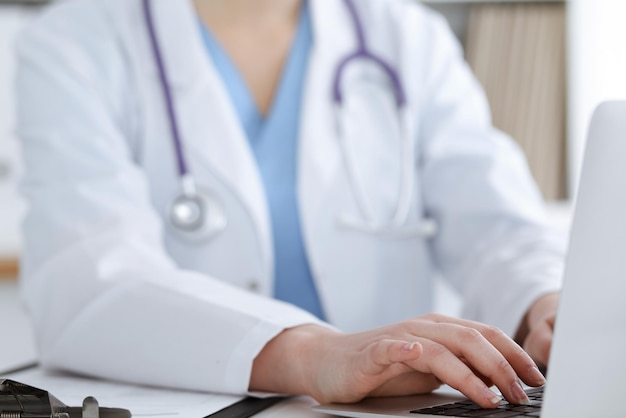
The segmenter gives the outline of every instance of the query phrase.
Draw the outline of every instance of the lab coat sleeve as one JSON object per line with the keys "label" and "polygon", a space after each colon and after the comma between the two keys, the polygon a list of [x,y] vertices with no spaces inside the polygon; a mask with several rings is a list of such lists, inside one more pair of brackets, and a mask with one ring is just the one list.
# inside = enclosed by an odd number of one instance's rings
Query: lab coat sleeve
{"label": "lab coat sleeve", "polygon": [[514,335],[526,311],[540,295],[559,290],[564,262],[565,238],[547,226],[544,204],[527,166],[523,153],[512,139],[492,127],[487,101],[481,88],[463,59],[461,50],[448,27],[439,16],[427,14],[428,24],[421,22],[427,42],[421,46],[427,53],[422,57],[428,65],[422,71],[425,83],[415,97],[420,97],[419,166],[426,213],[437,221],[439,232],[432,243],[434,258],[443,273],[462,294],[464,305],[464,316],[500,327],[509,335]]}
{"label": "lab coat sleeve", "polygon": [[25,220],[21,286],[23,299],[34,323],[41,365],[100,377],[152,385],[237,394],[247,393],[253,359],[267,342],[284,329],[306,323],[320,323],[317,319],[300,309],[229,286],[217,279],[177,268],[162,246],[161,220],[151,206],[146,177],[133,161],[126,135],[131,130],[128,116],[139,110],[132,106],[133,87],[123,54],[109,26],[92,2],[69,2],[52,11],[21,35],[18,47],[18,133],[22,142],[26,173],[21,186],[30,206]]}

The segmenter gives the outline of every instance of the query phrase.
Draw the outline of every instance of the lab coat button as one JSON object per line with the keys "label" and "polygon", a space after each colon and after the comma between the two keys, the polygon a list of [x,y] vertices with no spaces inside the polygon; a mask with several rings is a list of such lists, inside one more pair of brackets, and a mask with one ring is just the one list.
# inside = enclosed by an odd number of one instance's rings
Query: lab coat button
{"label": "lab coat button", "polygon": [[259,284],[258,281],[255,280],[251,280],[248,284],[248,290],[250,290],[252,292],[258,292],[259,288]]}

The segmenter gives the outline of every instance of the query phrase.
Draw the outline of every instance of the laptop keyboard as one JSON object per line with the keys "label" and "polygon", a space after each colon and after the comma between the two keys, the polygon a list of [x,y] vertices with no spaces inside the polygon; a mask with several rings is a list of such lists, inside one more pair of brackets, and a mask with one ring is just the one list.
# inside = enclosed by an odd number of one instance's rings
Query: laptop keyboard
{"label": "laptop keyboard", "polygon": [[416,414],[456,417],[504,418],[523,417],[539,417],[543,396],[543,387],[526,390],[528,396],[530,401],[528,405],[517,405],[502,401],[501,405],[495,409],[482,409],[481,407],[469,400],[440,405],[438,406],[414,410],[409,412]]}

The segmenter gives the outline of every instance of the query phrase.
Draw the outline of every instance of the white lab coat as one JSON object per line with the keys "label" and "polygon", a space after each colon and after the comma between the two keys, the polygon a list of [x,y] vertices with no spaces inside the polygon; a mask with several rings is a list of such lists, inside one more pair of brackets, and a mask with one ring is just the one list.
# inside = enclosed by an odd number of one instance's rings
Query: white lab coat
{"label": "white lab coat", "polygon": [[[200,185],[214,191],[227,210],[227,230],[205,244],[189,246],[164,225],[165,207],[180,192],[172,144],[154,61],[138,0],[76,0],[57,5],[22,35],[19,43],[18,126],[27,168],[22,188],[31,206],[24,223],[23,296],[34,322],[42,364],[114,379],[201,390],[246,393],[253,358],[281,329],[320,321],[295,307],[272,299],[273,255],[268,207],[256,163],[226,92],[201,40],[191,1],[153,0],[156,28],[163,53],[190,169]],[[462,59],[462,53],[442,18],[413,2],[396,0],[356,1],[370,48],[394,64],[407,91],[415,177],[408,228],[428,217],[438,222],[436,237],[393,238],[337,227],[339,215],[360,216],[343,164],[330,94],[337,61],[355,48],[355,34],[344,4],[337,0],[310,1],[315,39],[305,88],[298,159],[298,195],[305,248],[328,322],[349,332],[405,319],[432,310],[432,278],[439,269],[463,295],[466,316],[498,325],[511,335],[534,298],[558,289],[564,249],[546,230],[541,198],[516,145],[492,127],[485,97]],[[380,73],[357,63],[346,72],[342,86],[346,96],[347,137],[376,217],[388,218],[396,205],[399,176],[396,119],[390,91],[376,81]]]}

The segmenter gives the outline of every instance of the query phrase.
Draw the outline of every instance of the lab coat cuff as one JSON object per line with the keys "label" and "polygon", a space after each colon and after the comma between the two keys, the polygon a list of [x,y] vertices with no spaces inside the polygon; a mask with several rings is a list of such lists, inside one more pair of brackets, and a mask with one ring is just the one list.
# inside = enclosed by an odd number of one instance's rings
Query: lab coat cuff
{"label": "lab coat cuff", "polygon": [[262,398],[279,395],[280,394],[261,392],[253,392],[248,390],[254,360],[268,342],[286,329],[308,324],[313,324],[331,328],[333,327],[311,315],[305,313],[297,316],[294,320],[283,323],[279,323],[264,321],[258,323],[240,342],[234,349],[228,365],[226,369],[225,385],[228,392],[235,393],[243,393],[253,396]]}

